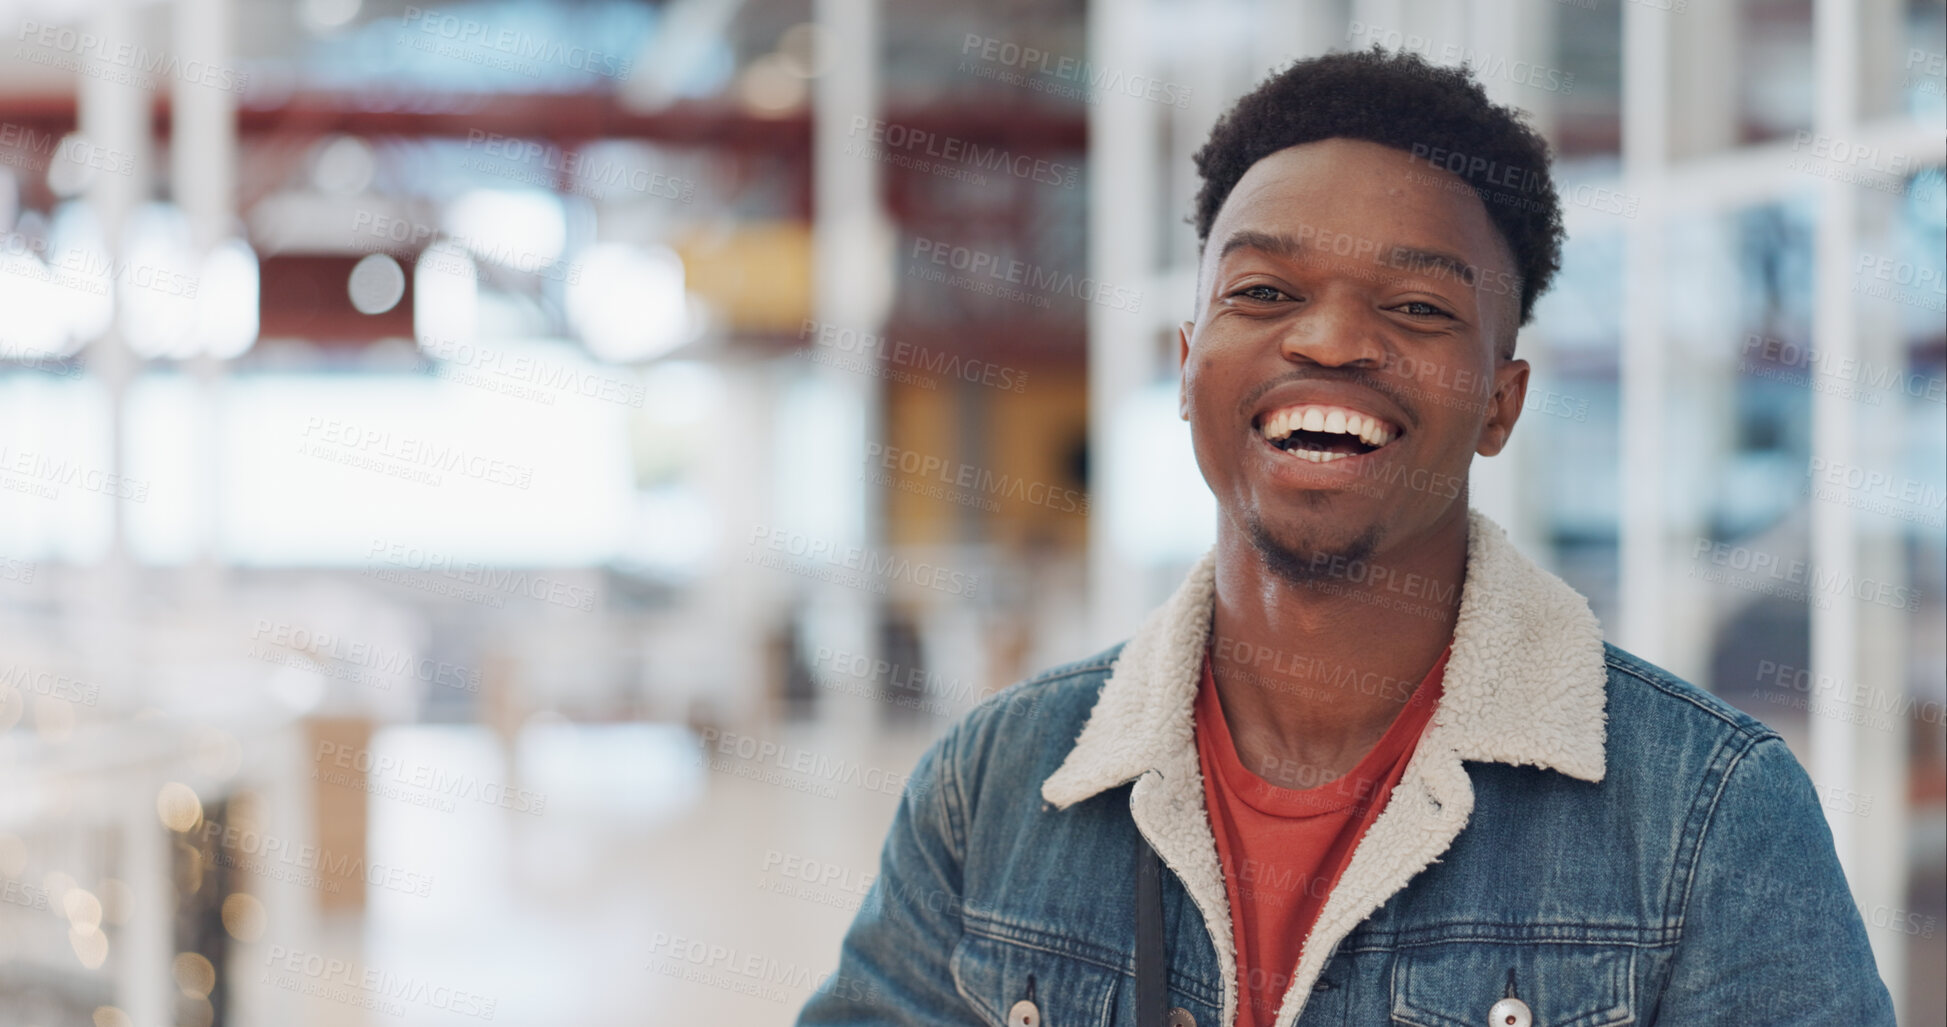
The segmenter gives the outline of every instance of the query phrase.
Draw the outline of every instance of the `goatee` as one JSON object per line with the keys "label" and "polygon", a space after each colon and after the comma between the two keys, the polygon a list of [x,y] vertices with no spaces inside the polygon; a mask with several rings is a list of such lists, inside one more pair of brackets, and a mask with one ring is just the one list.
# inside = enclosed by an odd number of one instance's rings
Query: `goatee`
{"label": "goatee", "polygon": [[1366,561],[1375,550],[1378,542],[1379,528],[1376,524],[1343,545],[1330,549],[1314,547],[1302,552],[1288,546],[1272,536],[1261,519],[1251,518],[1248,527],[1249,537],[1253,547],[1260,555],[1268,569],[1293,585],[1308,587],[1333,577],[1343,577],[1346,568],[1358,561]]}

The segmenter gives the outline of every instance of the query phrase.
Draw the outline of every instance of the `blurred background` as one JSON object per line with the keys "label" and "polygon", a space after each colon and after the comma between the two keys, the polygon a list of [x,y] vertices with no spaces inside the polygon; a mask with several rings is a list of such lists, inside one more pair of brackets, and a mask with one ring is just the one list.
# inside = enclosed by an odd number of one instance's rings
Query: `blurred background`
{"label": "blurred background", "polygon": [[1213,538],[1213,508],[1175,414],[1174,325],[1192,311],[1194,152],[1228,103],[1292,58],[1376,44],[1474,68],[1493,97],[1523,109],[1554,146],[1570,236],[1560,279],[1518,344],[1535,369],[1526,416],[1504,456],[1475,463],[1474,502],[1589,598],[1613,639],[1775,725],[1813,773],[1902,1023],[1942,1023],[1947,895],[1947,642],[1947,305],[1942,175],[1947,35],[1939,0],[1375,0],[954,4],[829,0],[499,0],[419,6],[387,0],[0,0],[0,1025],[785,1024],[833,966],[909,768],[928,742],[987,693],[1123,638]]}

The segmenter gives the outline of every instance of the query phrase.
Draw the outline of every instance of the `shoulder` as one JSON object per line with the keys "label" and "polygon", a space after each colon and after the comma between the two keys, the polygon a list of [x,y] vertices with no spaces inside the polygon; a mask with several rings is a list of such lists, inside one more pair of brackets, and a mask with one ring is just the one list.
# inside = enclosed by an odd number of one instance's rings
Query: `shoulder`
{"label": "shoulder", "polygon": [[1763,790],[1800,791],[1808,778],[1778,733],[1758,719],[1676,675],[1614,645],[1605,643],[1605,662],[1608,670],[1607,771],[1611,779],[1669,791],[1713,806],[1723,783],[1734,774]]}
{"label": "shoulder", "polygon": [[1049,668],[991,695],[955,722],[941,742],[959,785],[970,792],[1017,791],[1038,807],[1040,783],[1064,761],[1086,722],[1124,647],[1121,642],[1092,656]]}
{"label": "shoulder", "polygon": [[1016,742],[1025,740],[1024,735],[1058,734],[1072,724],[1069,741],[1087,719],[1104,684],[1111,675],[1123,648],[1122,642],[1092,656],[1049,668],[991,695],[964,716],[955,729],[965,737],[991,739],[997,736]]}
{"label": "shoulder", "polygon": [[1609,719],[1611,729],[1639,724],[1665,731],[1676,729],[1684,739],[1753,742],[1777,737],[1776,732],[1756,718],[1682,678],[1606,641],[1604,655],[1607,672]]}

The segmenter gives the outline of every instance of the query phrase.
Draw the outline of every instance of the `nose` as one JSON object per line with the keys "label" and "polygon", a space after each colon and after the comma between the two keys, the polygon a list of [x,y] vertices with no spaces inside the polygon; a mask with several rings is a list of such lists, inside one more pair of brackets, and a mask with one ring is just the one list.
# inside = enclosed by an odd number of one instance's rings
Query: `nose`
{"label": "nose", "polygon": [[1316,298],[1290,323],[1280,339],[1281,353],[1287,361],[1311,363],[1326,367],[1355,367],[1375,369],[1385,366],[1388,351],[1378,324],[1378,315],[1359,299],[1349,296],[1321,296]]}

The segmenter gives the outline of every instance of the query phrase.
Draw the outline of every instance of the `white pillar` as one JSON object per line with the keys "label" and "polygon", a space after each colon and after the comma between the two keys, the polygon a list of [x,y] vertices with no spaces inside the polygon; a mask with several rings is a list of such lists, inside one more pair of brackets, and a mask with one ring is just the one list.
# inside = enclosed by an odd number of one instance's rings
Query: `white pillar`
{"label": "white pillar", "polygon": [[115,965],[114,1002],[136,1024],[173,1024],[176,989],[172,982],[173,928],[177,897],[171,871],[172,847],[170,836],[157,815],[156,798],[162,782],[150,768],[132,768],[126,777],[134,786],[119,802],[120,840],[118,856],[121,878],[127,884],[130,908],[125,922],[115,933],[120,949],[109,954]]}
{"label": "white pillar", "polygon": [[[814,318],[826,323],[877,335],[886,309],[893,273],[881,203],[880,166],[873,153],[847,149],[851,146],[873,147],[869,137],[848,134],[854,117],[874,118],[878,112],[879,20],[876,0],[814,0],[814,18],[834,51],[823,74],[813,80],[812,140],[814,284]],[[823,395],[858,416],[845,431],[856,438],[835,457],[827,485],[843,494],[830,523],[806,524],[802,529],[839,547],[885,545],[878,518],[879,498],[859,474],[866,444],[883,436],[880,380],[813,362],[808,373]],[[819,585],[815,620],[806,624],[805,646],[823,645],[877,659],[877,596],[840,585]],[[847,696],[823,693],[819,700],[839,722],[856,727],[869,723],[872,703]],[[787,509],[795,497],[785,496],[778,509]]]}
{"label": "white pillar", "polygon": [[1621,336],[1621,474],[1623,501],[1620,528],[1620,645],[1655,663],[1666,659],[1663,620],[1669,552],[1664,526],[1666,511],[1663,462],[1667,436],[1662,427],[1668,341],[1663,320],[1665,230],[1662,198],[1669,157],[1670,13],[1645,4],[1624,4],[1622,140],[1625,189],[1640,197],[1639,216],[1631,221],[1625,233],[1623,330]]}
{"label": "white pillar", "polygon": [[[1852,186],[1834,177],[1820,178],[1816,233],[1813,344],[1829,366],[1844,366],[1857,357],[1856,307],[1848,287],[1850,258],[1856,244],[1857,204]],[[1848,139],[1854,123],[1858,80],[1856,6],[1849,0],[1816,0],[1815,11],[1816,132],[1837,139]],[[1837,680],[1856,680],[1859,604],[1841,596],[1811,610],[1811,661],[1814,674],[1828,674]],[[1848,504],[1814,501],[1809,504],[1811,566],[1845,581],[1858,571],[1855,516]],[[1813,457],[1852,466],[1857,454],[1853,400],[1833,390],[1813,390],[1812,433]],[[1850,726],[1833,717],[1810,718],[1811,774],[1822,786],[1850,785],[1855,743]],[[1842,864],[1856,877],[1851,816],[1829,817]]]}
{"label": "white pillar", "polygon": [[[126,72],[89,53],[77,57],[91,73],[77,75],[77,118],[79,133],[95,147],[108,147],[131,155],[127,174],[98,173],[89,184],[86,199],[98,215],[112,266],[121,266],[124,227],[132,210],[146,199],[152,158],[150,119],[151,95],[138,84],[125,83]],[[117,477],[126,470],[123,437],[124,398],[129,381],[138,371],[138,362],[123,340],[121,318],[125,315],[118,301],[117,318],[103,337],[88,343],[85,353],[90,368],[103,384],[110,397],[110,469]],[[95,583],[102,598],[126,594],[130,569],[126,548],[126,503],[110,502],[111,546]],[[104,0],[84,28],[103,40],[139,43],[139,21],[127,0]]]}
{"label": "white pillar", "polygon": [[[170,187],[190,226],[199,261],[218,242],[231,235],[237,220],[235,189],[237,162],[236,97],[231,91],[178,77],[171,82]],[[193,443],[199,452],[190,464],[201,473],[191,492],[197,526],[197,556],[187,580],[194,604],[213,608],[220,599],[223,580],[216,549],[220,482],[218,463],[223,362],[201,354],[188,362],[201,400],[196,405],[197,430]],[[175,0],[173,52],[183,66],[228,67],[232,61],[234,0]]]}
{"label": "white pillar", "polygon": [[[1101,498],[1125,492],[1111,483],[1114,417],[1120,406],[1156,377],[1154,325],[1164,317],[1161,310],[1188,309],[1186,298],[1159,296],[1154,286],[1156,205],[1160,196],[1155,157],[1159,131],[1155,106],[1138,99],[1106,95],[1089,109],[1088,273],[1096,282],[1143,283],[1143,300],[1137,310],[1117,310],[1101,304],[1088,305],[1089,466],[1093,496],[1088,536],[1088,587],[1091,646],[1105,646],[1128,636],[1151,606],[1146,569],[1116,547],[1109,532]],[[1149,0],[1097,0],[1088,7],[1088,60],[1093,67],[1115,67],[1130,76],[1149,74],[1147,31]]]}
{"label": "white pillar", "polygon": [[[1475,458],[1469,473],[1469,503],[1501,525],[1518,548],[1536,560],[1548,561],[1545,517],[1540,516],[1531,494],[1541,485],[1535,472],[1535,451],[1541,436],[1553,430],[1531,406],[1500,454],[1492,458]],[[1477,55],[1477,63],[1529,61],[1538,66],[1550,65],[1554,38],[1554,4],[1527,0],[1471,0],[1466,6],[1465,35],[1451,40],[1466,53]],[[1551,136],[1555,113],[1552,94],[1501,76],[1484,76],[1481,81],[1490,100],[1529,112],[1532,126],[1545,137]],[[1548,342],[1531,334],[1516,350],[1516,356],[1531,363],[1531,401],[1536,380],[1548,379]]]}
{"label": "white pillar", "polygon": [[[1815,783],[1840,799],[1825,806],[1838,855],[1863,916],[1878,908],[1905,909],[1907,864],[1905,718],[1894,716],[1893,735],[1839,716],[1809,715],[1809,769]],[[1905,366],[1896,320],[1879,311],[1875,336],[1862,339],[1859,307],[1852,290],[1861,216],[1857,187],[1836,176],[1820,178],[1816,233],[1813,344],[1824,367],[1852,366],[1859,357],[1884,366]],[[1811,609],[1810,661],[1814,679],[1853,682],[1877,692],[1905,695],[1902,610],[1870,605],[1840,589],[1814,589],[1825,600]],[[1858,0],[1816,0],[1814,10],[1815,133],[1850,142],[1859,137],[1861,81],[1861,12]],[[1901,575],[1898,531],[1873,517],[1870,537],[1850,504],[1819,499],[1815,491],[1809,501],[1811,566],[1819,579],[1850,583]],[[1813,390],[1812,435],[1814,466],[1891,468],[1899,455],[1895,445],[1861,447],[1858,401],[1837,390]],[[1898,1005],[1905,999],[1905,938],[1895,931],[1869,927],[1868,934],[1879,969]],[[1898,439],[1897,409],[1905,397],[1896,395],[1893,408],[1863,414],[1881,423],[1869,439]],[[1857,816],[1847,793],[1871,797],[1870,815]],[[1860,643],[1870,637],[1878,644],[1869,651]]]}
{"label": "white pillar", "polygon": [[[158,782],[138,773],[141,784],[120,809],[123,834],[119,855],[132,906],[128,920],[117,932],[121,950],[115,954],[114,1003],[140,1025],[172,1021],[174,988],[170,976],[175,895],[169,872],[169,847],[154,807]],[[123,229],[132,210],[147,198],[151,161],[151,95],[138,83],[124,81],[125,71],[92,54],[81,54],[82,73],[76,76],[78,131],[91,145],[131,154],[127,174],[98,173],[87,188],[86,199],[99,217],[111,267],[123,264]],[[83,576],[79,607],[67,614],[81,626],[76,638],[86,638],[91,671],[136,679],[129,671],[126,611],[135,573],[126,549],[126,503],[110,501],[110,547],[100,567]],[[123,340],[119,301],[116,320],[102,337],[86,342],[85,360],[109,397],[109,471],[118,477],[126,472],[125,411],[129,382],[139,371],[138,362]],[[105,0],[84,23],[83,30],[107,42],[107,50],[143,43],[138,16],[126,0]]]}

